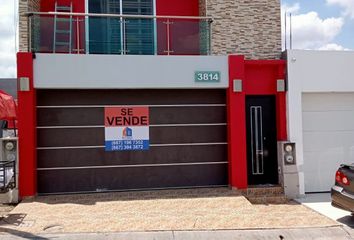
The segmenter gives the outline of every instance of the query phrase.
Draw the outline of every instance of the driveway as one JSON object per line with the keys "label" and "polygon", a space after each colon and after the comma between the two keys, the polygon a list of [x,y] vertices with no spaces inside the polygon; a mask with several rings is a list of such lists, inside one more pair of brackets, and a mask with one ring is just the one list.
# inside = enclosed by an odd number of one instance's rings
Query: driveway
{"label": "driveway", "polygon": [[331,198],[330,193],[317,193],[313,194],[308,194],[303,198],[295,200],[310,208],[318,212],[323,215],[328,217],[336,221],[341,224],[354,228],[354,217],[348,212],[331,206]]}
{"label": "driveway", "polygon": [[195,231],[208,230],[247,229],[275,229],[321,227],[339,226],[336,222],[304,206],[295,202],[274,205],[268,204],[257,204],[253,205],[237,191],[226,188],[214,188],[210,189],[171,190],[139,192],[111,193],[89,194],[62,196],[47,196],[24,200],[0,223],[0,231],[11,233],[18,232],[25,232],[33,234],[52,233],[98,233],[134,231],[168,231],[191,230]]}

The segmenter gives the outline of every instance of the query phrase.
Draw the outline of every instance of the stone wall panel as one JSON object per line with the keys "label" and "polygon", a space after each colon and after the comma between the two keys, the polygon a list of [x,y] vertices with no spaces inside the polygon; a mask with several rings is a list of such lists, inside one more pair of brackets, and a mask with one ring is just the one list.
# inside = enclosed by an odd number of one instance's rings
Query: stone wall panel
{"label": "stone wall panel", "polygon": [[212,25],[212,53],[215,55],[238,54],[245,55],[247,59],[279,59],[281,54],[281,31],[280,8],[280,0],[206,0],[206,15],[213,17],[214,21]]}

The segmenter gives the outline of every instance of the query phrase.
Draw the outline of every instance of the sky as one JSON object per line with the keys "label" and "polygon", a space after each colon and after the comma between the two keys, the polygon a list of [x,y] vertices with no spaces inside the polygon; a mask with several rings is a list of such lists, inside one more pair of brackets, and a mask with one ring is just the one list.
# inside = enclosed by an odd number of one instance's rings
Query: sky
{"label": "sky", "polygon": [[[285,12],[292,15],[292,43],[293,49],[339,50],[354,50],[354,0],[282,0],[282,21],[283,49],[285,46],[285,25],[284,27]],[[0,78],[16,77],[16,57],[15,53],[17,50],[16,37],[18,36],[17,31],[17,4],[18,0],[0,0]],[[288,49],[289,47],[289,17],[287,17],[288,31],[286,36]]]}
{"label": "sky", "polygon": [[[305,49],[328,50],[354,50],[354,0],[282,0],[283,48],[285,43],[284,28],[285,11],[289,14],[292,13],[292,21],[293,49]],[[288,31],[287,36],[287,42],[289,48],[289,25],[290,19],[288,16],[287,21],[287,27]]]}
{"label": "sky", "polygon": [[7,78],[12,77],[12,78],[16,77],[16,54],[15,56],[16,49],[16,45],[15,37],[17,21],[15,23],[14,8],[14,2],[17,6],[17,0],[0,0],[0,78]]}

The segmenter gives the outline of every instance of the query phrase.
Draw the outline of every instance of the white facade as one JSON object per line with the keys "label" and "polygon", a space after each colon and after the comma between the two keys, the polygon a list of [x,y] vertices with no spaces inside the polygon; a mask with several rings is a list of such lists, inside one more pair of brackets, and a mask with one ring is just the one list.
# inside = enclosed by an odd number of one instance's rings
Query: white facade
{"label": "white facade", "polygon": [[[229,83],[228,78],[228,56],[163,56],[107,55],[43,54],[36,54],[36,58],[34,61],[34,84],[36,89],[133,89],[183,89],[206,88],[228,88]],[[195,82],[195,73],[200,71],[220,72],[220,81],[216,82]]]}
{"label": "white facade", "polygon": [[335,171],[338,167],[340,163],[354,162],[354,52],[290,50],[287,54],[288,76],[288,93],[287,100],[288,104],[287,108],[288,114],[288,132],[289,140],[296,143],[297,148],[297,166],[299,174],[300,188],[300,194],[307,192],[315,192],[330,191],[330,186],[334,184]]}

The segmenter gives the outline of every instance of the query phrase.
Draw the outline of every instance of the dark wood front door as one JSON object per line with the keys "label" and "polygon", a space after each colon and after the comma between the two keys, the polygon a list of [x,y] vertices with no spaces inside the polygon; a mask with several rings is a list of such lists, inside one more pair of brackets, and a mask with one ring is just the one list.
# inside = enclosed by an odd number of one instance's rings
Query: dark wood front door
{"label": "dark wood front door", "polygon": [[248,185],[278,184],[278,174],[277,151],[277,138],[275,104],[275,96],[248,96],[246,99],[246,113],[247,135],[247,145],[248,179]]}

